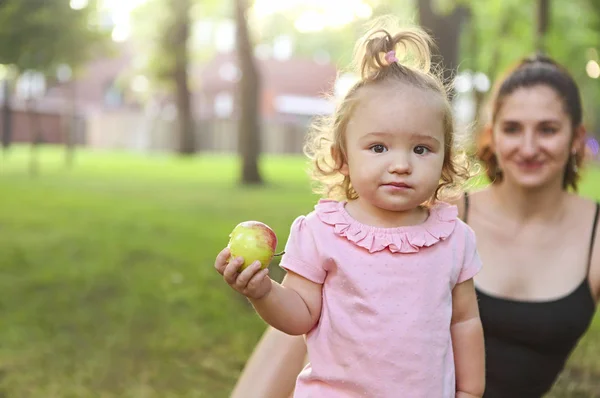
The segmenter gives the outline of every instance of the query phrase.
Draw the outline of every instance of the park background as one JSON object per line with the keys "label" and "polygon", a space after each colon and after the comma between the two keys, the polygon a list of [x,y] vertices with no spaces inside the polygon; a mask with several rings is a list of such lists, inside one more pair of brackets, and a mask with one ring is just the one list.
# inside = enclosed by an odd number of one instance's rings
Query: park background
{"label": "park background", "polygon": [[[495,80],[520,58],[541,50],[565,65],[579,82],[585,106],[588,160],[580,192],[589,198],[600,199],[599,139],[600,135],[600,0],[484,0],[5,0],[0,3],[0,127],[2,143],[0,169],[0,398],[100,397],[105,398],[226,398],[265,327],[246,300],[227,287],[213,268],[214,257],[227,243],[229,233],[238,222],[254,219],[267,223],[277,232],[282,250],[293,218],[311,211],[317,198],[311,191],[301,144],[313,117],[329,113],[355,76],[346,69],[356,40],[375,17],[391,14],[407,24],[420,24],[434,35],[441,50],[435,54],[455,83],[453,98],[458,130],[467,143],[475,142],[486,112],[486,102]],[[600,314],[576,350],[550,397],[600,397]],[[275,259],[271,266],[274,279],[284,276]],[[479,178],[471,187],[487,183]]]}

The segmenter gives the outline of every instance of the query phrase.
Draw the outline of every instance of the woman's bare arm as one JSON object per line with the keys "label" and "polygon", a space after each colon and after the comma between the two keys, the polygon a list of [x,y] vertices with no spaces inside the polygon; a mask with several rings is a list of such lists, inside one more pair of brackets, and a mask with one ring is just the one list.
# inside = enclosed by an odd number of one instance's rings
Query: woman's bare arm
{"label": "woman's bare arm", "polygon": [[230,398],[290,398],[298,375],[304,366],[306,354],[306,347],[304,337],[288,335],[274,328],[269,327],[255,348],[239,378]]}

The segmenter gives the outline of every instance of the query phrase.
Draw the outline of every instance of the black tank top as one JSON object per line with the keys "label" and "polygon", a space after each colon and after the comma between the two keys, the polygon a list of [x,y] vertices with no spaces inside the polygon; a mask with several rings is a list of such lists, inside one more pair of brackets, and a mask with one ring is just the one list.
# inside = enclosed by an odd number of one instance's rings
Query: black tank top
{"label": "black tank top", "polygon": [[[480,314],[484,330],[486,357],[486,387],[484,398],[540,398],[551,389],[573,348],[588,328],[594,315],[596,307],[587,276],[572,292],[558,299],[546,301],[521,301],[495,297],[476,289],[479,303]],[[597,203],[589,249],[588,264],[588,274],[600,210],[600,203]],[[465,196],[465,209],[464,222],[468,221],[469,196]]]}

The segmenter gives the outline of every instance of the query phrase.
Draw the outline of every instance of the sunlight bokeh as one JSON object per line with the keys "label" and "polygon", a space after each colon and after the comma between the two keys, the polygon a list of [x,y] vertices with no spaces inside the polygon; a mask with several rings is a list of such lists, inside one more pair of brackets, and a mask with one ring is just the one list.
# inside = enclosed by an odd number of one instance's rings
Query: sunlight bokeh
{"label": "sunlight bokeh", "polygon": [[322,30],[326,28],[338,28],[347,24],[356,19],[364,19],[369,18],[372,14],[372,9],[370,5],[361,0],[256,0],[253,9],[257,18],[263,18],[279,12],[283,12],[292,9],[296,9],[300,12],[295,21],[294,25],[297,30],[301,32],[314,32]]}
{"label": "sunlight bokeh", "polygon": [[[121,0],[101,0],[100,4],[101,8],[110,12],[114,25],[112,33],[112,39],[116,42],[122,42],[128,39],[131,34],[131,26],[130,17],[131,11],[140,5],[146,2],[148,0],[129,0],[125,1]],[[74,0],[78,2],[83,0]]]}

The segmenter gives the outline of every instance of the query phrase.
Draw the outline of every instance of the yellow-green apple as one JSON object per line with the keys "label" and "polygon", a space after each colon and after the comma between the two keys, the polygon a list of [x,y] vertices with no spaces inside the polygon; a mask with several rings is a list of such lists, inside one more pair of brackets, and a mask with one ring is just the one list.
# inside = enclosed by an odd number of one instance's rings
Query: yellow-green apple
{"label": "yellow-green apple", "polygon": [[275,254],[277,243],[277,237],[273,230],[267,225],[258,221],[246,221],[238,224],[229,235],[230,239],[228,245],[231,255],[230,260],[236,257],[241,257],[245,260],[239,270],[240,272],[257,260],[261,263],[261,269],[267,268]]}

